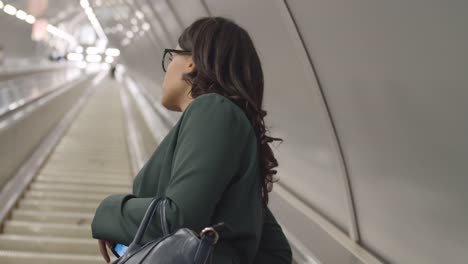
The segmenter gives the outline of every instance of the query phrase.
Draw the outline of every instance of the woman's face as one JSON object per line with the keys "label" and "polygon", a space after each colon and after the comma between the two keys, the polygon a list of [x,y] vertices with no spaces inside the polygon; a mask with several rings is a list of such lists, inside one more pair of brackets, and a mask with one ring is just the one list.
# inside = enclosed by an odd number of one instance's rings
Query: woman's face
{"label": "woman's face", "polygon": [[[164,78],[162,86],[163,93],[162,100],[162,105],[169,110],[183,112],[187,106],[193,99],[190,95],[191,94],[187,95],[191,89],[191,85],[187,82],[182,79],[182,73],[188,73],[194,70],[195,66],[192,60],[192,56],[190,55],[172,53],[172,61],[168,64]],[[175,49],[182,50],[178,44]],[[168,53],[166,56],[170,56]]]}

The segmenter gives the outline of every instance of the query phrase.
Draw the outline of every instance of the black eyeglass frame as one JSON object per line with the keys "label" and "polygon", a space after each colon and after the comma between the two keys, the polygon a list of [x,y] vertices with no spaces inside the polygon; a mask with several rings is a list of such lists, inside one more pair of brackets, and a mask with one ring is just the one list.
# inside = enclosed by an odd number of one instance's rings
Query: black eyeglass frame
{"label": "black eyeglass frame", "polygon": [[184,50],[170,49],[164,49],[164,53],[162,59],[162,68],[165,73],[166,71],[166,70],[164,66],[165,57],[167,53],[172,53],[189,55],[191,54],[191,51]]}

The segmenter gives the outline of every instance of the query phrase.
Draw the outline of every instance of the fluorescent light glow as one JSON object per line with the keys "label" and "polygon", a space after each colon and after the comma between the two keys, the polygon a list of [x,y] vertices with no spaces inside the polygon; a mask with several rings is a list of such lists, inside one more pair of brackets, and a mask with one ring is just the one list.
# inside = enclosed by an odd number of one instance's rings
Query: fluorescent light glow
{"label": "fluorescent light glow", "polygon": [[80,4],[82,7],[83,8],[88,8],[90,5],[88,0],[80,0]]}
{"label": "fluorescent light glow", "polygon": [[105,70],[109,70],[110,69],[110,65],[105,63],[102,63],[101,65],[101,69]]}
{"label": "fluorescent light glow", "polygon": [[85,7],[85,13],[89,16],[93,16],[94,14],[93,9],[91,7],[87,7],[86,9]]}
{"label": "fluorescent light glow", "polygon": [[82,61],[83,59],[83,55],[78,53],[68,53],[67,55],[67,59],[71,61]]}
{"label": "fluorescent light glow", "polygon": [[101,38],[106,39],[108,39],[107,38],[99,22],[94,14],[90,14],[92,15],[88,15],[88,20],[89,18],[90,22],[95,29],[97,33]]}
{"label": "fluorescent light glow", "polygon": [[96,63],[101,62],[102,58],[100,55],[87,55],[86,57],[86,61],[92,63]]}
{"label": "fluorescent light glow", "polygon": [[118,49],[112,48],[108,48],[105,53],[108,56],[119,56],[120,54],[120,50]]}
{"label": "fluorescent light glow", "polygon": [[80,4],[83,8],[91,24],[99,38],[105,41],[104,47],[108,41],[107,37],[101,25],[95,15],[91,6],[90,5],[88,0],[80,0]]}
{"label": "fluorescent light glow", "polygon": [[25,20],[27,16],[27,13],[22,10],[18,10],[16,13],[16,17],[21,20]]}
{"label": "fluorescent light glow", "polygon": [[114,62],[114,58],[110,56],[108,56],[105,58],[105,62],[110,64]]}
{"label": "fluorescent light glow", "polygon": [[144,17],[144,15],[141,11],[137,10],[135,14],[139,19],[143,19]]}
{"label": "fluorescent light glow", "polygon": [[14,7],[8,4],[4,7],[3,11],[4,9],[4,12],[10,15],[15,15],[17,11],[18,10]]}
{"label": "fluorescent light glow", "polygon": [[122,40],[121,45],[125,47],[126,46],[129,44],[130,44],[130,40],[127,38],[126,38]]}
{"label": "fluorescent light glow", "polygon": [[146,31],[150,29],[150,24],[146,22],[146,24],[145,22],[142,26],[142,29]]}
{"label": "fluorescent light glow", "polygon": [[89,47],[86,49],[86,53],[90,54],[92,55],[97,54],[99,53],[99,49],[95,47]]}
{"label": "fluorescent light glow", "polygon": [[4,4],[1,0],[0,2],[0,8],[1,10],[4,6]]}
{"label": "fluorescent light glow", "polygon": [[71,43],[75,43],[76,41],[73,36],[61,30],[50,24],[48,24],[46,28],[46,29],[49,33],[53,35],[64,39],[70,42]]}
{"label": "fluorescent light glow", "polygon": [[35,17],[31,15],[27,15],[26,19],[25,21],[30,24],[34,24],[36,22],[36,18]]}
{"label": "fluorescent light glow", "polygon": [[8,110],[12,110],[16,108],[17,108],[18,104],[15,102],[11,103],[10,103],[8,108],[10,109]]}
{"label": "fluorescent light glow", "polygon": [[82,69],[86,68],[87,67],[87,63],[85,61],[81,61],[78,63],[78,67]]}
{"label": "fluorescent light glow", "polygon": [[127,31],[126,36],[129,38],[133,38],[134,35],[132,31]]}

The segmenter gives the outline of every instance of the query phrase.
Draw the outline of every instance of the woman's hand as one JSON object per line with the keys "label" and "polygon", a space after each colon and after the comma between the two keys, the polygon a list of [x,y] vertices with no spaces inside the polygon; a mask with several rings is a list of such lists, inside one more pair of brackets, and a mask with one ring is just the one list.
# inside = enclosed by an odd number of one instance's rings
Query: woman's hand
{"label": "woman's hand", "polygon": [[106,240],[103,240],[99,239],[98,242],[101,255],[103,256],[106,262],[106,263],[110,263],[110,258],[107,251],[106,246],[110,248],[108,249],[112,249],[112,248],[115,244],[115,242],[110,241]]}

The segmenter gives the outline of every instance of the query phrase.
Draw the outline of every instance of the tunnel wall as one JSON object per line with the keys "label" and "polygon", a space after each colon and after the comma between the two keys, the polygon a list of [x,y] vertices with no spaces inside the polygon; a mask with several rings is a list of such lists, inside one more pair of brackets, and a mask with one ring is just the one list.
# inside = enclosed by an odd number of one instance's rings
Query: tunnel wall
{"label": "tunnel wall", "polygon": [[[137,41],[123,51],[130,69],[140,75],[140,80],[157,101],[160,99],[163,74],[160,68],[162,49],[175,47],[178,34],[196,18],[210,14],[231,17],[249,32],[260,55],[265,76],[265,108],[268,112],[266,122],[273,134],[286,140],[274,151],[280,165],[278,169],[280,181],[310,206],[351,237],[356,229],[360,243],[367,249],[391,263],[464,263],[468,257],[468,215],[465,203],[468,199],[465,188],[468,184],[466,165],[468,124],[466,120],[468,89],[468,60],[467,3],[463,1],[377,1],[363,0],[346,2],[333,0],[303,1],[298,0],[278,1],[263,0],[257,1],[238,0],[170,1],[159,0],[148,6],[145,1],[137,1],[152,20],[153,31],[144,39]],[[178,116],[175,112],[174,123]]]}

